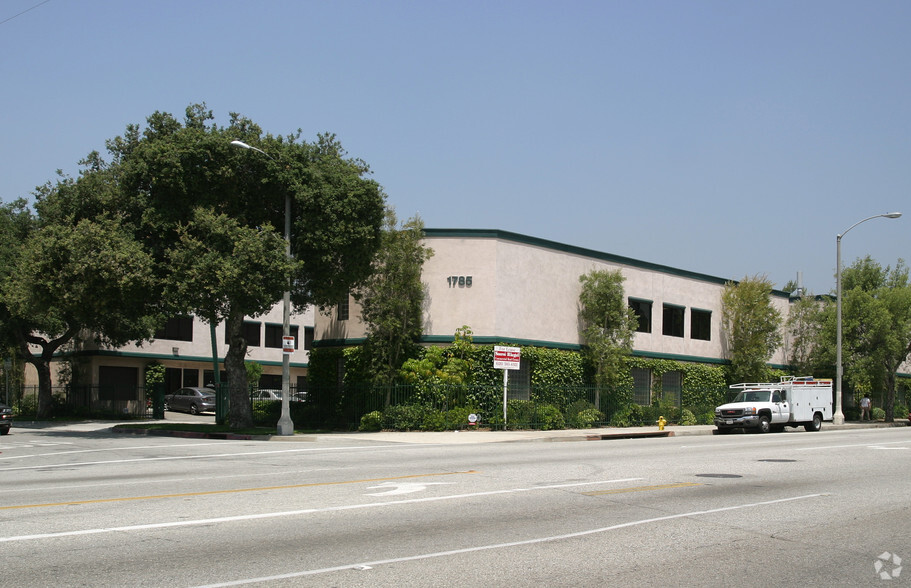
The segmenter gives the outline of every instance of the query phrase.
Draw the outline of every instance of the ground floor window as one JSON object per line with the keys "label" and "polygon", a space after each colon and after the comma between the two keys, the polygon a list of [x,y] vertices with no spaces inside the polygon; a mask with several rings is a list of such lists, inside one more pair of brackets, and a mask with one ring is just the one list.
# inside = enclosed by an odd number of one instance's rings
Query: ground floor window
{"label": "ground floor window", "polygon": [[633,380],[633,402],[639,405],[647,406],[651,404],[651,370],[642,368],[632,368],[631,373]]}
{"label": "ground floor window", "polygon": [[530,374],[530,367],[528,359],[522,358],[520,361],[520,369],[516,370],[507,370],[508,374],[507,385],[507,400],[530,400],[531,381]]}
{"label": "ground floor window", "polygon": [[662,399],[671,402],[676,406],[681,406],[682,379],[682,371],[670,371],[662,374]]}
{"label": "ground floor window", "polygon": [[128,401],[137,399],[138,377],[138,368],[131,367],[109,366],[99,366],[99,400],[106,401]]}

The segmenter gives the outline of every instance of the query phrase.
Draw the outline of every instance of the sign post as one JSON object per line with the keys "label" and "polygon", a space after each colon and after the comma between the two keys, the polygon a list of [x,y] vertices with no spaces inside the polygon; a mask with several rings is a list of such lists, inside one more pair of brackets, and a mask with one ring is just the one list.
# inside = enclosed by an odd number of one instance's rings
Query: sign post
{"label": "sign post", "polygon": [[507,400],[508,370],[520,370],[521,353],[521,349],[517,347],[494,346],[494,368],[503,370],[503,407],[504,429],[507,423]]}

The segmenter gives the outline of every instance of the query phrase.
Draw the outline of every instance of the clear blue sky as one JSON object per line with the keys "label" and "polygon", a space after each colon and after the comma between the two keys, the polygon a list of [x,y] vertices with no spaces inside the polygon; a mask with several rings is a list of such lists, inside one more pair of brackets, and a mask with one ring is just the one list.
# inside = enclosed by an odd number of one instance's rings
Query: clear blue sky
{"label": "clear blue sky", "polygon": [[401,219],[419,213],[429,228],[497,228],[726,278],[765,274],[779,287],[802,271],[805,285],[817,294],[834,290],[835,236],[866,216],[898,210],[907,215],[899,220],[876,219],[855,228],[842,241],[845,265],[866,254],[886,265],[911,256],[911,212],[908,177],[911,167],[911,2],[904,0],[840,1],[468,1],[86,0],[3,0],[0,4],[0,170],[0,200],[9,201],[54,178],[55,169],[77,174],[77,160],[158,109],[181,117],[188,103],[206,102],[222,125],[235,110],[277,135],[301,129],[308,140],[325,131],[336,133],[350,154],[368,161]]}

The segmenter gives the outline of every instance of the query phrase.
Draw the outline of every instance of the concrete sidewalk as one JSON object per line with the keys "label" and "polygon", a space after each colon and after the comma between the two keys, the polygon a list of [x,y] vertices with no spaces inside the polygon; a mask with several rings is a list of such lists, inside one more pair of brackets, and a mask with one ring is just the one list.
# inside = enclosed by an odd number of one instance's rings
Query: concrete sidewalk
{"label": "concrete sidewalk", "polygon": [[[297,434],[289,436],[267,435],[247,435],[227,433],[212,433],[177,431],[155,431],[120,426],[125,425],[200,422],[175,415],[165,420],[116,422],[106,421],[90,421],[63,423],[43,422],[14,422],[14,428],[35,429],[73,433],[117,433],[196,438],[269,441],[286,442],[329,442],[335,440],[342,440],[372,443],[453,444],[489,443],[595,441],[637,438],[664,438],[673,436],[712,435],[715,429],[714,425],[679,426],[671,425],[660,431],[657,426],[615,428],[611,427],[588,429],[569,429],[545,431],[535,430],[509,430],[505,431],[471,430],[432,432],[417,431],[409,432],[384,431],[378,432],[350,432],[307,434]],[[884,427],[904,427],[908,425],[907,419],[892,423],[872,422],[851,422],[837,426],[830,423],[823,423],[823,431]],[[786,429],[792,431],[800,429]]]}

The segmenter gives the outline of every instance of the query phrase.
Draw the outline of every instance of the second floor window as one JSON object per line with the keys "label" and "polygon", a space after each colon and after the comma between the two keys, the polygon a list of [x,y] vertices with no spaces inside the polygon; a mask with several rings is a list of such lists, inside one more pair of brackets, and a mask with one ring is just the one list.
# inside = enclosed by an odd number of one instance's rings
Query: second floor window
{"label": "second floor window", "polygon": [[180,341],[193,341],[193,316],[181,316],[179,317],[173,317],[167,320],[166,324],[155,332],[154,339],[162,339]]}

